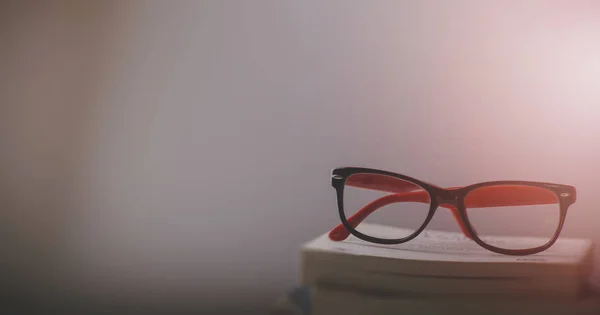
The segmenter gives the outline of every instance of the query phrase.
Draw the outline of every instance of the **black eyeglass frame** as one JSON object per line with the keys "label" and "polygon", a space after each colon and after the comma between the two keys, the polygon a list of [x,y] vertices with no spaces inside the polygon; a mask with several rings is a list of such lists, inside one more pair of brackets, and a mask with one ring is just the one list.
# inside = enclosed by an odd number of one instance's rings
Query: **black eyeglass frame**
{"label": "black eyeglass frame", "polygon": [[[551,247],[557,240],[562,230],[568,209],[576,201],[576,191],[575,187],[568,185],[530,181],[492,181],[479,183],[454,189],[447,189],[404,175],[377,169],[358,167],[344,167],[333,169],[331,177],[331,184],[336,190],[339,215],[343,225],[351,234],[362,240],[374,243],[391,245],[405,243],[417,237],[426,227],[433,217],[438,207],[442,204],[450,204],[456,207],[462,222],[472,240],[482,247],[490,251],[501,254],[519,256],[530,255],[542,252]],[[498,185],[523,185],[544,188],[553,192],[559,201],[560,213],[559,223],[552,238],[545,244],[537,247],[526,249],[506,249],[493,246],[486,243],[477,236],[477,232],[470,222],[464,202],[465,198],[469,192],[477,188]],[[346,181],[350,176],[357,174],[367,174],[384,175],[413,183],[421,187],[430,195],[430,207],[428,215],[422,225],[412,234],[406,237],[398,239],[383,239],[374,237],[361,233],[351,226],[347,220],[344,210],[344,189]]]}

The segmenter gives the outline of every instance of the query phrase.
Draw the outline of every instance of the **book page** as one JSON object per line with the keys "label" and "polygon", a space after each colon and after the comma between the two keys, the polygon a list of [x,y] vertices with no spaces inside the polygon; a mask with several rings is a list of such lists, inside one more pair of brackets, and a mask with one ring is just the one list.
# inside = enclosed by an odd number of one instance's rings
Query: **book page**
{"label": "book page", "polygon": [[[367,255],[405,259],[455,261],[467,261],[524,262],[553,262],[576,263],[580,262],[591,246],[591,241],[583,239],[559,238],[555,244],[547,250],[538,254],[525,256],[512,256],[494,253],[480,246],[472,240],[467,238],[461,233],[425,230],[414,239],[402,244],[388,245],[372,243],[361,240],[351,234],[345,241],[340,242],[330,241],[326,234],[308,246],[316,249],[337,251],[359,255]],[[501,247],[509,243],[513,246],[517,245],[526,248],[530,243],[534,247],[540,244],[539,239],[528,237],[489,237],[485,240],[490,244]],[[362,230],[366,233],[384,238],[388,235],[398,235],[398,228],[380,225],[362,223]]]}

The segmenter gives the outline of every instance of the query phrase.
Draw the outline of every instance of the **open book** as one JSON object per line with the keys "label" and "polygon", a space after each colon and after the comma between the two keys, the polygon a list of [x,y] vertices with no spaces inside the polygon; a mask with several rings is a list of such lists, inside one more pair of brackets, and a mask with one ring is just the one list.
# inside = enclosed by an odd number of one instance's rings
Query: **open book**
{"label": "open book", "polygon": [[[576,296],[586,284],[591,271],[593,250],[592,241],[583,239],[560,238],[551,248],[541,253],[527,256],[509,256],[490,252],[458,233],[435,231],[424,231],[421,235],[407,243],[395,245],[383,245],[366,242],[352,236],[341,242],[331,241],[325,233],[302,247],[302,259],[301,284],[306,285],[329,284],[391,292],[410,292],[451,295],[531,295]],[[368,229],[370,235],[383,235],[394,232],[392,227],[362,223],[363,229]],[[494,237],[491,242],[515,242],[540,244],[538,239],[519,237]]]}

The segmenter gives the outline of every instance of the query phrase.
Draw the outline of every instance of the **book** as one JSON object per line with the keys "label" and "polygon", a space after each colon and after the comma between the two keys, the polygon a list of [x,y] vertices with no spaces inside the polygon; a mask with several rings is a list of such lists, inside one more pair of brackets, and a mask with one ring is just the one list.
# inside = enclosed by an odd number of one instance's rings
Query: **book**
{"label": "book", "polygon": [[355,290],[347,288],[325,287],[306,287],[300,286],[294,288],[278,299],[271,308],[269,314],[274,315],[363,315],[367,314],[390,315],[402,314],[407,315],[415,314],[424,315],[449,315],[458,314],[463,315],[478,314],[545,315],[595,315],[600,314],[600,293],[590,291],[576,299],[554,301],[543,298],[532,298],[502,299],[490,297],[486,298],[468,298],[430,297],[425,295],[409,294],[383,294],[378,292]]}
{"label": "book", "polygon": [[[300,281],[303,286],[330,285],[389,292],[410,293],[425,293],[430,295],[463,296],[514,296],[533,295],[571,298],[579,295],[588,284],[593,260],[593,244],[590,240],[562,237],[546,251],[529,256],[510,256],[490,252],[459,233],[439,231],[423,231],[418,237],[404,244],[384,245],[366,242],[352,236],[343,241],[331,241],[326,233],[302,246]],[[362,223],[362,230],[375,235],[397,234],[394,227]],[[533,238],[500,236],[494,238],[494,242],[532,242],[539,245],[539,241]]]}
{"label": "book", "polygon": [[599,293],[600,295],[600,245],[595,246],[596,250],[594,251],[593,266],[592,271],[590,277],[589,282],[591,290],[592,290]]}
{"label": "book", "polygon": [[394,315],[398,314],[409,315],[464,315],[475,314],[498,315],[600,315],[600,297],[592,294],[580,296],[576,299],[555,299],[547,297],[519,297],[503,298],[490,296],[486,297],[459,297],[441,296],[433,297],[421,294],[388,294],[376,291],[360,290],[354,290],[344,287],[320,287],[310,288],[310,311],[302,314],[323,315],[343,314],[348,315]]}

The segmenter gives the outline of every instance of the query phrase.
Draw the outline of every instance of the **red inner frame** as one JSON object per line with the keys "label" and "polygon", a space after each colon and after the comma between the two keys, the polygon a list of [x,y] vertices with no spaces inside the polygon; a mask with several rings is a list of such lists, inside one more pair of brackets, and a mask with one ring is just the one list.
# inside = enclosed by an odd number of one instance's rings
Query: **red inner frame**
{"label": "red inner frame", "polygon": [[[346,185],[356,187],[393,193],[377,199],[368,204],[346,220],[354,229],[371,214],[378,209],[392,203],[401,202],[415,202],[430,203],[429,193],[424,190],[415,190],[418,186],[409,182],[386,176],[375,174],[356,174],[347,179]],[[520,185],[499,185],[495,186],[485,186],[469,192],[465,198],[464,203],[466,208],[475,208],[509,206],[517,206],[541,204],[552,204],[559,203],[559,200],[554,192],[540,187]],[[329,239],[336,241],[343,241],[351,234],[342,223],[329,232]],[[440,206],[450,210],[465,236],[471,238],[470,234],[461,219],[458,211],[453,205],[441,204]]]}

